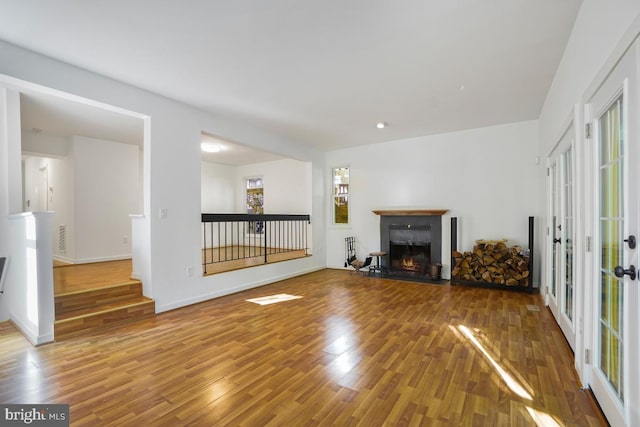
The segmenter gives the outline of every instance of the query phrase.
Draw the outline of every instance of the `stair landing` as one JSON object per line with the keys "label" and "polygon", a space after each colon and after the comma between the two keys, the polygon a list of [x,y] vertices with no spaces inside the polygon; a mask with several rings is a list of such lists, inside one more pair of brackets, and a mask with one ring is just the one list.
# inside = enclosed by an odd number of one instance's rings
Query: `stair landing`
{"label": "stair landing", "polygon": [[129,323],[143,318],[152,317],[155,313],[155,301],[142,295],[142,282],[129,278],[132,270],[131,260],[123,260],[89,264],[67,265],[57,263],[54,267],[55,320],[54,328],[56,340],[87,334],[103,328]]}

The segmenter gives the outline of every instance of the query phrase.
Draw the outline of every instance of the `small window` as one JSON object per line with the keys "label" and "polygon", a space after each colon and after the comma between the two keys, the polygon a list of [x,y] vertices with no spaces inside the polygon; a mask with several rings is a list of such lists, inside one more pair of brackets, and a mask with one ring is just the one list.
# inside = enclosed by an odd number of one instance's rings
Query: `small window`
{"label": "small window", "polygon": [[349,167],[333,168],[333,202],[334,206],[333,211],[334,224],[349,224]]}
{"label": "small window", "polygon": [[[246,209],[248,214],[264,214],[264,184],[262,178],[248,178],[246,181]],[[249,228],[248,232],[251,234],[262,234],[263,230],[263,222],[261,221],[249,222]]]}

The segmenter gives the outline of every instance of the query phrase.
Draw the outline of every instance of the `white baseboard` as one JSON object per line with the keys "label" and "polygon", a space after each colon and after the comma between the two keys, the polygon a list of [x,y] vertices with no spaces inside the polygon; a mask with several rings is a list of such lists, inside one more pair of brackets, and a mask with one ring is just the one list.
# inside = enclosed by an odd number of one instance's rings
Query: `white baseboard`
{"label": "white baseboard", "polygon": [[51,257],[55,260],[66,263],[71,264],[75,264],[74,259],[65,256],[57,255],[59,254],[55,254]]}
{"label": "white baseboard", "polygon": [[90,258],[78,259],[74,259],[58,255],[54,255],[53,259],[61,261],[66,263],[73,264],[85,264],[92,263],[113,261],[131,259],[133,255],[129,254],[122,255],[113,256]]}
{"label": "white baseboard", "polygon": [[43,335],[39,335],[26,325],[24,324],[18,319],[13,316],[11,316],[9,321],[13,324],[26,339],[34,346],[36,346],[52,342],[54,341],[53,333]]}

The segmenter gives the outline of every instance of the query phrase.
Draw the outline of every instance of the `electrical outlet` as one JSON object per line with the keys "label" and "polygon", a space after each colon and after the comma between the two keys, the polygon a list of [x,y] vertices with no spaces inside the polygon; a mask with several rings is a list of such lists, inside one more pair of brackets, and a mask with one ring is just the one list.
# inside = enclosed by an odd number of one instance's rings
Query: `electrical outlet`
{"label": "electrical outlet", "polygon": [[160,208],[159,211],[159,218],[162,219],[167,219],[168,215],[168,209],[166,208]]}
{"label": "electrical outlet", "polygon": [[187,266],[186,269],[186,273],[187,277],[192,277],[193,275],[193,267],[191,266]]}
{"label": "electrical outlet", "polygon": [[129,243],[129,239],[128,236],[124,236],[123,239],[123,244],[127,244]]}

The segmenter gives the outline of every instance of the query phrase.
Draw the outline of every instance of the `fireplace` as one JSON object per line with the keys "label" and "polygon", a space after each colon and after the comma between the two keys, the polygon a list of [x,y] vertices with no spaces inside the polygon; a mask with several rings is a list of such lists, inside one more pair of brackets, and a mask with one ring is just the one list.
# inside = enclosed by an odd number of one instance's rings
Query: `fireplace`
{"label": "fireplace", "polygon": [[424,276],[428,272],[431,261],[431,229],[429,225],[410,225],[391,224],[388,226],[389,238],[389,249],[388,253],[389,263],[388,271],[392,275]]}
{"label": "fireplace", "polygon": [[380,223],[380,249],[388,254],[380,260],[390,277],[405,278],[418,281],[431,282],[440,280],[442,256],[442,215],[447,211],[373,211],[381,216]]}

